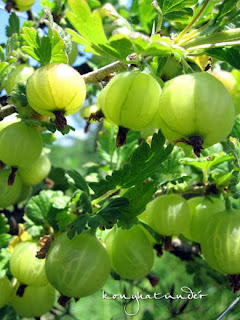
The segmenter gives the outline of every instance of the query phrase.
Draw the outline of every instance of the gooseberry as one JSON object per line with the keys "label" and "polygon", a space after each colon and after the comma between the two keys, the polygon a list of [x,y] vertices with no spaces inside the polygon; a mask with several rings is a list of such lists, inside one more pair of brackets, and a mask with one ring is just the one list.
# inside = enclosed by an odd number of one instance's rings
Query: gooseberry
{"label": "gooseberry", "polygon": [[13,123],[21,121],[20,120],[20,119],[16,117],[16,113],[14,113],[6,117],[1,121],[0,122],[0,130],[1,130],[9,125]]}
{"label": "gooseberry", "polygon": [[0,208],[5,208],[18,202],[20,195],[22,191],[22,183],[20,179],[18,173],[15,178],[15,183],[12,185],[8,185],[8,179],[11,172],[11,170],[7,169],[3,169],[5,170],[0,170]]}
{"label": "gooseberry", "polygon": [[187,229],[190,222],[190,209],[186,200],[179,195],[171,194],[169,195],[163,195],[156,198],[150,202],[147,206],[145,211],[143,215],[141,215],[141,219],[151,226],[153,230],[162,235],[169,236],[176,236],[182,233]]}
{"label": "gooseberry", "polygon": [[140,279],[144,277],[150,272],[153,265],[154,259],[154,254],[151,242],[146,234],[140,226],[136,225],[128,230],[124,230],[120,228],[114,228],[109,232],[104,240],[108,252],[110,257],[112,269],[123,278],[135,280]]}
{"label": "gooseberry", "polygon": [[235,113],[238,114],[240,113],[240,88],[238,84],[236,79],[232,73],[222,70],[216,70],[211,73],[213,75],[223,83],[233,100],[235,107]]}
{"label": "gooseberry", "polygon": [[215,77],[205,72],[191,74],[181,75],[167,82],[160,97],[159,106],[159,112],[156,119],[156,126],[162,130],[166,138],[172,142],[184,142],[192,145],[195,153],[199,156],[200,150],[204,147],[208,147],[225,139],[231,131],[234,122],[235,114],[235,110],[233,102],[229,94],[223,84]]}
{"label": "gooseberry", "polygon": [[46,155],[42,154],[37,160],[33,162],[31,166],[22,168],[20,168],[18,172],[24,184],[29,185],[35,185],[39,183],[45,179],[49,173],[51,168],[51,164],[50,161]]}
{"label": "gooseberry", "polygon": [[25,82],[34,72],[34,68],[31,67],[26,64],[21,64],[19,65],[18,65],[12,70],[8,76],[8,78],[4,81],[3,85],[8,94],[10,94],[18,82]]}
{"label": "gooseberry", "polygon": [[28,241],[23,241],[18,244],[14,249],[12,254],[10,258],[10,270],[12,274],[17,280],[26,285],[37,286],[42,286],[47,284],[47,279],[45,273],[45,259],[38,259],[36,256],[37,252],[39,249],[36,243]]}
{"label": "gooseberry", "polygon": [[30,166],[34,161],[38,159],[41,153],[42,149],[42,139],[40,133],[34,128],[27,125],[23,123],[19,122],[20,123],[14,123],[6,127],[0,131],[0,160],[4,163],[10,166],[15,167],[21,167]]}
{"label": "gooseberry", "polygon": [[162,90],[158,82],[150,75],[144,72],[142,72],[135,70],[137,71],[126,72],[119,74],[113,78],[101,92],[98,97],[97,103],[104,115],[107,121],[126,128],[140,130],[154,126],[154,121],[159,109],[159,98]]}
{"label": "gooseberry", "polygon": [[68,238],[67,233],[63,233],[54,240],[47,255],[45,269],[48,280],[63,296],[79,298],[90,295],[101,288],[106,281],[110,273],[110,260],[106,250],[97,238],[93,234],[88,231],[85,231],[80,234],[75,235],[71,240]]}
{"label": "gooseberry", "polygon": [[59,111],[66,115],[72,114],[78,111],[83,103],[86,95],[86,86],[83,77],[73,68],[67,64],[59,63],[52,63],[36,70],[32,76],[28,79],[27,86],[27,98],[29,103],[33,110],[34,110],[41,115],[50,116],[54,116],[54,113]]}
{"label": "gooseberry", "polygon": [[187,201],[190,208],[191,215],[190,220],[190,224],[188,224],[188,227],[183,234],[187,238],[193,241],[200,243],[201,241],[202,234],[205,229],[207,223],[209,219],[212,215],[225,209],[225,202],[217,198],[211,197],[205,197],[201,196],[192,198]]}
{"label": "gooseberry", "polygon": [[[14,9],[15,9],[19,11],[29,11],[34,3],[35,3],[35,0],[14,0],[14,7],[13,5]],[[7,2],[7,0],[2,0],[5,2]]]}
{"label": "gooseberry", "polygon": [[207,263],[214,269],[222,273],[231,275],[240,273],[240,253],[239,249],[240,237],[240,211],[232,209],[231,210],[223,211],[211,216],[202,235],[201,242],[200,243],[203,255]]}
{"label": "gooseberry", "polygon": [[39,317],[48,312],[53,306],[55,302],[55,298],[56,294],[55,290],[49,283],[45,286],[27,286],[24,291],[23,296],[15,295],[12,300],[12,305],[18,315],[22,317],[32,318]]}
{"label": "gooseberry", "polygon": [[0,279],[0,308],[2,308],[8,301],[10,297],[12,291],[12,287],[10,282],[8,278],[5,276],[1,278]]}

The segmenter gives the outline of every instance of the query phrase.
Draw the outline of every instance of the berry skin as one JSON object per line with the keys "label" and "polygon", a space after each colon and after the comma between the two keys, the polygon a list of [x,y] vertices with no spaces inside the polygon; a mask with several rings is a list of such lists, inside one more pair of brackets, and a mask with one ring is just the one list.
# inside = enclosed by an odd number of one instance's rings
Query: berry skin
{"label": "berry skin", "polygon": [[53,306],[55,302],[55,298],[56,294],[55,289],[51,285],[47,284],[46,286],[28,286],[25,288],[23,296],[21,297],[17,295],[14,296],[12,302],[13,307],[18,315],[25,318],[32,318],[39,317],[48,312]]}
{"label": "berry skin", "polygon": [[[229,94],[223,84],[213,76],[205,72],[191,74],[181,75],[167,82],[160,98],[158,115],[156,119],[156,126],[162,130],[166,138],[172,142],[178,142],[184,140],[189,142],[194,146],[194,150],[197,155],[203,147],[208,147],[225,139],[231,131],[234,122],[235,114],[235,110],[233,102]],[[194,145],[197,141],[201,145]]]}
{"label": "berry skin", "polygon": [[8,178],[11,172],[11,170],[5,169],[4,170],[0,170],[0,208],[5,208],[18,202],[20,195],[22,191],[22,183],[20,179],[18,174],[16,175],[14,184],[10,186],[8,184]]}
{"label": "berry skin", "polygon": [[38,159],[41,153],[42,149],[42,139],[40,134],[35,128],[28,126],[23,123],[19,122],[20,123],[14,123],[6,127],[0,131],[0,160],[4,163],[10,166],[15,167],[23,167],[30,166],[34,161]]}
{"label": "berry skin", "polygon": [[130,72],[126,72],[119,74],[113,78],[101,92],[98,97],[97,103],[104,115],[107,121],[112,123],[129,129],[141,130],[154,126],[154,120],[158,112],[159,106],[159,98],[162,90],[158,82],[150,75],[144,72],[136,71],[132,71]]}
{"label": "berry skin", "polygon": [[4,87],[8,94],[10,94],[18,82],[25,82],[34,72],[34,68],[31,67],[25,64],[19,64],[21,65],[17,65],[10,73],[7,79],[3,84]]}
{"label": "berry skin", "polygon": [[210,218],[202,235],[201,241],[200,246],[201,244],[202,253],[207,263],[214,269],[222,273],[231,275],[240,273],[240,246],[239,248],[240,240],[240,210],[233,210],[224,211],[217,213]]}
{"label": "berry skin", "polygon": [[51,165],[50,161],[47,156],[46,157],[43,153],[37,160],[33,162],[31,166],[23,168],[20,168],[18,172],[24,184],[29,185],[34,185],[38,184],[44,180],[48,175],[51,169]]}
{"label": "berry skin", "polygon": [[72,240],[67,237],[67,233],[63,233],[54,240],[47,255],[45,269],[48,280],[63,296],[79,298],[90,295],[100,289],[106,281],[110,273],[110,260],[106,250],[100,242],[94,235],[87,231],[83,231],[80,235],[76,234]]}
{"label": "berry skin", "polygon": [[19,281],[24,284],[34,286],[43,286],[47,284],[47,279],[45,273],[45,259],[37,259],[36,254],[39,248],[35,242],[25,241],[18,244],[14,249],[10,259],[10,270],[13,276]]}
{"label": "berry skin", "polygon": [[193,241],[200,243],[201,241],[202,234],[204,231],[206,227],[206,225],[211,216],[216,213],[224,210],[225,208],[225,203],[224,201],[214,197],[208,198],[204,197],[200,196],[202,197],[194,197],[187,201],[190,208],[191,214],[189,228],[184,231],[186,232],[183,233],[185,237]]}
{"label": "berry skin", "polygon": [[8,278],[6,276],[1,278],[0,279],[0,309],[7,303],[10,297],[12,291],[12,287],[10,282]]}
{"label": "berry skin", "polygon": [[41,115],[54,117],[54,112],[61,111],[66,115],[72,114],[78,111],[83,103],[86,95],[86,86],[83,77],[73,68],[67,64],[59,63],[54,63],[44,66],[36,70],[34,74],[28,79],[27,86],[27,98],[32,109]]}
{"label": "berry skin", "polygon": [[149,238],[140,226],[136,225],[128,230],[124,230],[120,228],[113,228],[107,235],[104,241],[111,260],[111,265],[114,271],[118,273],[123,278],[135,280],[140,279],[144,277],[150,272],[153,265],[154,255],[152,245]]}
{"label": "berry skin", "polygon": [[[35,0],[14,0],[14,9],[16,9],[18,11],[29,11],[34,3],[35,3]],[[6,0],[2,0],[6,3],[8,1]]]}
{"label": "berry skin", "polygon": [[213,75],[219,80],[223,83],[233,100],[235,107],[235,111],[236,115],[240,113],[240,89],[237,82],[236,78],[234,76],[234,70],[233,73],[232,73],[222,70],[217,70],[210,73]]}
{"label": "berry skin", "polygon": [[190,222],[190,209],[186,200],[182,197],[178,195],[170,194],[172,195],[163,195],[156,198],[147,205],[146,209],[143,214],[139,217],[148,224],[154,230],[161,235],[170,236],[176,236],[182,233],[187,229]]}

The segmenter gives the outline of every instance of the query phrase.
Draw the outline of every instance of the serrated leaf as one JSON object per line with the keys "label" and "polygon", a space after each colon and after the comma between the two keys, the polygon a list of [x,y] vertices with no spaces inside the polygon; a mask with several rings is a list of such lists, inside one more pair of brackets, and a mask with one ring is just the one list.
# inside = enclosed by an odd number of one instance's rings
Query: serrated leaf
{"label": "serrated leaf", "polygon": [[107,43],[107,39],[105,35],[100,15],[97,10],[92,12],[88,5],[87,1],[81,0],[69,0],[68,3],[71,11],[66,11],[66,15],[74,27],[78,32],[89,44],[93,43],[98,44],[102,44]]}
{"label": "serrated leaf", "polygon": [[46,190],[48,191],[44,190],[39,193],[39,195],[32,197],[27,204],[26,209],[26,213],[27,217],[33,221],[37,225],[44,225],[46,222],[50,208],[53,206],[51,200],[54,196],[55,197],[62,196],[62,192],[58,191]]}
{"label": "serrated leaf", "polygon": [[240,53],[237,49],[233,48],[226,47],[224,48],[216,48],[208,49],[206,52],[206,54],[218,59],[218,60],[228,62],[233,68],[240,69]]}
{"label": "serrated leaf", "polygon": [[153,196],[157,189],[156,186],[155,182],[152,181],[145,184],[139,184],[127,190],[122,196],[129,200],[129,204],[122,209],[125,218],[127,219],[131,216],[132,217],[134,217],[138,215],[144,211],[147,204],[152,200]]}
{"label": "serrated leaf", "polygon": [[88,195],[84,192],[83,192],[80,196],[78,204],[78,206],[80,206],[83,211],[88,213],[92,213],[92,207],[91,202]]}
{"label": "serrated leaf", "polygon": [[198,0],[158,0],[158,2],[165,18],[172,21],[181,21],[188,20],[190,16],[194,15],[193,14],[193,10],[191,7],[196,4],[197,4]]}
{"label": "serrated leaf", "polygon": [[84,178],[80,175],[80,173],[75,170],[68,170],[66,174],[65,175],[68,181],[68,183],[77,189],[79,189],[83,191],[88,195],[89,195],[89,190],[88,185]]}
{"label": "serrated leaf", "polygon": [[9,18],[8,26],[6,26],[6,35],[7,37],[11,37],[14,33],[18,34],[20,29],[20,24],[19,17],[13,12],[12,12]]}
{"label": "serrated leaf", "polygon": [[159,133],[154,135],[152,139],[151,148],[147,143],[143,142],[133,153],[130,159],[121,169],[113,171],[112,175],[109,175],[104,179],[96,183],[90,183],[89,185],[94,191],[97,197],[102,195],[110,190],[113,190],[118,187],[129,188],[136,185],[141,183],[151,176],[154,172],[164,160],[168,157],[174,147],[170,145],[166,147],[164,146],[165,138],[159,130]]}
{"label": "serrated leaf", "polygon": [[86,214],[84,214],[79,216],[74,220],[67,226],[68,234],[68,236],[71,240],[77,232],[79,235],[84,229],[89,219],[89,216]]}
{"label": "serrated leaf", "polygon": [[157,15],[157,14],[152,5],[152,0],[139,0],[139,4],[138,2],[139,8],[139,18],[142,25],[147,34],[150,34],[152,28],[153,22],[153,18],[154,20]]}

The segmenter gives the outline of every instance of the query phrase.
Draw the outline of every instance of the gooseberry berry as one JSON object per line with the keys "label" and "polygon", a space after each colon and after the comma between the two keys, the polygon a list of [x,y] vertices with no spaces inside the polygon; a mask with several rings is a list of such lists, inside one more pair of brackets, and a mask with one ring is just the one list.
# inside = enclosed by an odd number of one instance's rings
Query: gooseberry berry
{"label": "gooseberry berry", "polygon": [[8,76],[8,78],[4,81],[3,85],[8,94],[10,94],[18,82],[25,82],[34,72],[34,68],[31,67],[26,64],[21,64],[19,65],[18,65],[12,70]]}
{"label": "gooseberry berry", "polygon": [[18,173],[15,178],[15,183],[12,185],[8,185],[8,179],[11,172],[11,170],[7,169],[3,169],[5,170],[0,170],[0,208],[5,208],[18,202],[18,200],[22,191],[22,183],[20,179]]}
{"label": "gooseberry berry", "polygon": [[120,228],[114,228],[109,232],[104,240],[108,252],[110,257],[112,269],[123,278],[135,280],[140,279],[144,277],[150,272],[153,265],[154,259],[154,254],[151,242],[145,232],[141,228],[140,226],[136,225],[128,230],[124,230]]}
{"label": "gooseberry berry", "polygon": [[12,254],[10,258],[10,270],[12,274],[17,280],[26,285],[37,286],[42,286],[47,284],[47,279],[45,273],[45,259],[37,259],[36,255],[39,248],[35,242],[23,241],[18,244],[14,249]]}
{"label": "gooseberry berry", "polygon": [[83,77],[73,68],[67,64],[59,63],[52,63],[36,70],[32,76],[28,79],[27,86],[27,98],[29,103],[33,110],[34,110],[41,115],[50,116],[54,116],[54,112],[62,111],[64,115],[73,114],[79,110],[84,101],[86,94],[86,86]]}
{"label": "gooseberry berry", "polygon": [[10,297],[12,291],[12,287],[10,282],[8,278],[5,276],[1,278],[0,279],[0,308],[2,308],[8,301]]}
{"label": "gooseberry berry", "polygon": [[38,159],[41,153],[42,149],[42,139],[40,133],[34,128],[27,125],[23,123],[19,122],[20,123],[14,123],[6,127],[0,131],[0,160],[6,164],[13,167],[21,167],[30,166],[34,161]]}
{"label": "gooseberry berry", "polygon": [[193,241],[200,243],[201,241],[202,234],[205,229],[207,223],[209,219],[212,215],[225,209],[225,202],[217,198],[211,197],[205,197],[201,196],[192,198],[187,201],[190,208],[191,215],[190,220],[190,224],[188,224],[188,227],[183,234],[187,238]]}
{"label": "gooseberry berry", "polygon": [[45,179],[49,173],[51,168],[51,164],[50,161],[46,155],[42,154],[37,160],[33,162],[31,166],[22,168],[20,168],[18,172],[24,184],[29,185],[35,185],[39,183]]}
{"label": "gooseberry berry", "polygon": [[169,236],[176,236],[182,233],[187,229],[190,222],[190,209],[186,200],[179,195],[171,194],[169,195],[163,195],[156,198],[150,202],[147,206],[145,211],[143,215],[141,215],[141,219],[151,226],[153,230],[162,235]]}
{"label": "gooseberry berry", "polygon": [[48,312],[53,306],[55,302],[55,297],[56,293],[54,288],[49,284],[45,286],[27,286],[24,291],[23,296],[15,295],[12,300],[12,305],[18,315],[22,317],[32,318],[39,317]]}
{"label": "gooseberry berry", "polygon": [[90,295],[101,288],[106,281],[110,273],[110,260],[106,250],[97,238],[92,233],[85,231],[80,234],[75,235],[71,240],[68,238],[67,233],[63,233],[54,240],[47,255],[45,269],[48,280],[63,296],[79,298]]}
{"label": "gooseberry berry", "polygon": [[223,211],[211,216],[202,235],[201,242],[200,243],[203,255],[207,263],[214,269],[222,273],[231,275],[240,273],[240,253],[239,249],[240,237],[240,211],[232,209],[231,210]]}
{"label": "gooseberry berry", "polygon": [[238,84],[236,79],[232,73],[222,70],[216,70],[211,73],[213,75],[222,82],[228,91],[233,100],[235,107],[235,113],[238,114],[240,113],[240,88]]}
{"label": "gooseberry berry", "polygon": [[20,119],[16,117],[16,113],[14,113],[6,117],[1,121],[0,122],[0,130],[1,130],[9,125],[13,123],[21,121],[20,120]]}
{"label": "gooseberry berry", "polygon": [[192,145],[195,153],[199,156],[200,150],[204,147],[208,147],[226,138],[231,131],[234,122],[235,114],[235,110],[233,102],[229,94],[223,84],[215,77],[205,72],[191,74],[181,75],[167,82],[160,97],[159,106],[159,112],[156,119],[156,126],[162,130],[166,138],[172,142],[184,142]]}
{"label": "gooseberry berry", "polygon": [[158,82],[150,75],[144,72],[142,72],[135,70],[137,71],[126,72],[119,74],[113,78],[101,92],[98,97],[97,103],[104,115],[107,121],[126,128],[140,130],[153,126],[155,118],[158,112],[159,106],[159,99],[161,92],[161,88]]}
{"label": "gooseberry berry", "polygon": [[[35,3],[35,0],[14,0],[14,7],[13,5],[14,9],[15,9],[19,11],[29,11],[34,3]],[[7,2],[7,0],[2,0],[5,2]]]}

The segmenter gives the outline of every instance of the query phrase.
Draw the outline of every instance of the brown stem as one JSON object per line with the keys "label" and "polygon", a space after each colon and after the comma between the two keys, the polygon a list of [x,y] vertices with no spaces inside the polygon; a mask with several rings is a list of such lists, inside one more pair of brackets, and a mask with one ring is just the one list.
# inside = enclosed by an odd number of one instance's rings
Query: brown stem
{"label": "brown stem", "polygon": [[6,117],[16,112],[16,109],[14,105],[9,104],[9,105],[4,106],[0,106],[0,121],[1,121]]}
{"label": "brown stem", "polygon": [[16,293],[17,296],[22,297],[23,297],[25,290],[27,286],[28,285],[22,284],[21,283]]}
{"label": "brown stem", "polygon": [[69,302],[71,299],[72,298],[62,295],[61,295],[58,300],[58,302],[61,306],[66,307],[66,306]]}
{"label": "brown stem", "polygon": [[6,164],[0,160],[0,170],[4,169],[6,166]]}
{"label": "brown stem", "polygon": [[129,130],[130,129],[125,128],[121,126],[119,126],[119,128],[116,140],[116,146],[119,147],[123,146],[126,142],[127,134]]}
{"label": "brown stem", "polygon": [[54,112],[55,116],[55,120],[54,122],[56,125],[61,131],[66,129],[67,123],[67,121],[64,115],[64,111],[62,110],[58,111],[56,111]]}
{"label": "brown stem", "polygon": [[7,2],[5,7],[6,11],[10,13],[11,11],[15,6],[15,5],[14,1],[10,1],[12,0],[8,1]]}
{"label": "brown stem", "polygon": [[11,172],[8,178],[8,185],[11,186],[13,185],[16,177],[16,173],[18,169],[19,168],[13,167],[12,166]]}

